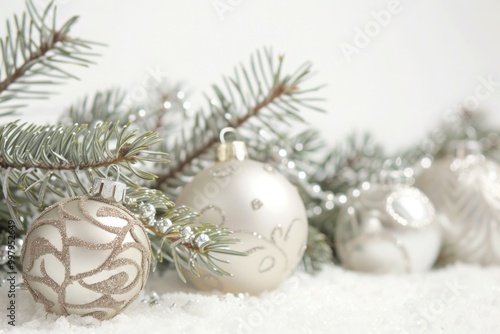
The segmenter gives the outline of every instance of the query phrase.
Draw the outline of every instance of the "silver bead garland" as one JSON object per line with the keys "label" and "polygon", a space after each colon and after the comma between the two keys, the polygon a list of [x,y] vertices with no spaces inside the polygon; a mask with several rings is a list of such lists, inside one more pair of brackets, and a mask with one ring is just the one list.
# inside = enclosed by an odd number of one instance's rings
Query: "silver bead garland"
{"label": "silver bead garland", "polygon": [[[205,233],[196,234],[190,226],[174,225],[171,219],[164,217],[156,218],[156,210],[153,204],[141,202],[136,208],[132,210],[140,220],[157,231],[162,234],[166,234],[171,230],[179,230],[180,241],[184,243],[193,245],[199,249],[211,242],[210,236]],[[123,202],[133,203],[134,199],[129,197]]]}

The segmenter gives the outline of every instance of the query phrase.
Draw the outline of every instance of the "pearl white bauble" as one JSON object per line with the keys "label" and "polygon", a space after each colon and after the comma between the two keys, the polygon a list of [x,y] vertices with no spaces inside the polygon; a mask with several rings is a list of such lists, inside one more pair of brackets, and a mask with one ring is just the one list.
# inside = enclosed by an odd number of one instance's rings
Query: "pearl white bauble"
{"label": "pearl white bauble", "polygon": [[475,263],[485,265],[500,265],[500,190],[500,167],[496,163],[485,158],[480,152],[479,143],[467,141],[456,143],[458,151],[434,162],[432,166],[418,177],[416,184],[433,202],[436,208],[443,231],[443,246],[440,259],[443,264],[459,261],[469,263]]}
{"label": "pearl white bauble", "polygon": [[441,233],[438,225],[435,221],[434,208],[426,196],[417,189],[404,185],[379,184],[375,183],[368,190],[363,190],[355,196],[351,196],[340,212],[338,217],[335,236],[337,252],[343,266],[353,270],[374,273],[387,273],[420,272],[428,270],[433,266],[438,256],[441,243]]}
{"label": "pearl white bauble", "polygon": [[33,223],[27,232],[22,250],[23,278],[34,299],[44,304],[47,311],[59,315],[77,314],[83,316],[90,315],[102,320],[112,318],[133,301],[142,290],[148,277],[150,261],[150,244],[143,225],[127,209],[103,198],[80,196],[61,201],[47,208]]}
{"label": "pearl white bauble", "polygon": [[234,237],[240,239],[241,243],[231,246],[232,249],[246,252],[248,256],[240,256],[216,254],[218,258],[229,261],[229,263],[216,262],[224,270],[231,273],[233,277],[213,275],[204,270],[200,278],[190,274],[186,275],[187,279],[201,290],[210,290],[214,289],[234,293],[246,292],[256,294],[275,288],[287,277],[300,261],[306,246],[307,238],[307,220],[305,208],[296,188],[271,166],[250,160],[230,160],[219,162],[198,174],[182,191],[177,200],[177,205],[186,205],[194,208],[203,214],[203,220],[217,224],[235,231]]}

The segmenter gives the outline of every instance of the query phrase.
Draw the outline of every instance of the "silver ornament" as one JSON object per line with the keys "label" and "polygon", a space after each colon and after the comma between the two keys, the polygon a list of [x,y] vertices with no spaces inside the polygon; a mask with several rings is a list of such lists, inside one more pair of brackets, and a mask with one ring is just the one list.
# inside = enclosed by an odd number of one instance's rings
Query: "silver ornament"
{"label": "silver ornament", "polygon": [[150,243],[143,225],[130,211],[112,201],[100,197],[80,196],[63,200],[49,207],[37,217],[27,232],[22,250],[23,277],[27,287],[35,299],[43,304],[48,312],[60,315],[75,314],[85,316],[89,315],[99,319],[109,319],[119,313],[135,299],[144,287],[149,273],[150,257]]}
{"label": "silver ornament", "polygon": [[[213,166],[201,172],[182,191],[177,200],[177,204],[193,207],[203,214],[203,220],[227,227],[236,232],[232,235],[242,242],[231,246],[233,250],[244,251],[247,255],[242,257],[219,254],[216,256],[230,263],[216,262],[224,270],[231,273],[233,277],[217,276],[203,270],[200,278],[187,273],[185,277],[201,290],[211,290],[215,289],[235,293],[245,292],[256,294],[273,289],[285,279],[297,265],[305,250],[307,239],[307,220],[305,208],[296,188],[283,176],[267,165],[246,158],[246,149],[244,143],[239,141],[221,144],[218,149],[218,162]],[[203,238],[196,241],[203,245]]]}
{"label": "silver ornament", "polygon": [[439,227],[435,221],[435,212],[432,204],[426,196],[417,189],[403,183],[396,177],[384,177],[384,179],[377,181],[357,192],[355,196],[351,195],[341,210],[337,219],[335,238],[338,255],[342,263],[346,268],[354,270],[375,273],[389,273],[420,272],[428,270],[433,266],[438,256],[441,243],[441,233]]}
{"label": "silver ornament", "polygon": [[480,143],[475,141],[462,141],[454,143],[453,152],[447,156],[434,162],[430,168],[417,178],[416,186],[420,188],[434,203],[443,232],[443,246],[440,259],[443,264],[458,261],[485,265],[500,264],[500,169],[497,164],[487,159],[481,153]]}

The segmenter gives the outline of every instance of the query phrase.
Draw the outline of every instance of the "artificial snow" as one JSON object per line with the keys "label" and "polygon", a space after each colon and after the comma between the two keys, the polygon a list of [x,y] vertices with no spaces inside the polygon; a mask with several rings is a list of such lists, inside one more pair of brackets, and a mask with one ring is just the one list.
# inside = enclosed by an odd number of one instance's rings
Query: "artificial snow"
{"label": "artificial snow", "polygon": [[[500,267],[480,267],[471,265],[458,264],[421,274],[378,276],[347,271],[333,265],[326,265],[316,276],[297,271],[277,289],[258,297],[217,293],[200,293],[190,286],[182,283],[175,272],[167,272],[161,277],[152,275],[146,290],[134,303],[113,319],[101,322],[90,317],[83,318],[76,316],[59,317],[46,313],[41,305],[35,303],[27,291],[16,291],[16,327],[9,325],[5,306],[8,301],[6,287],[0,288],[2,304],[0,315],[0,333],[139,333],[143,334],[162,333],[500,333]],[[162,297],[158,305],[151,305],[142,301],[154,291]]]}

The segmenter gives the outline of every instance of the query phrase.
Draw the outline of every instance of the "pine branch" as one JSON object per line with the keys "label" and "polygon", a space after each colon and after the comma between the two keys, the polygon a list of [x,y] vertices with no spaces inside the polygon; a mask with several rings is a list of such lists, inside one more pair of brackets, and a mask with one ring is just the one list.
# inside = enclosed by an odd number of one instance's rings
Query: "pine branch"
{"label": "pine branch", "polygon": [[472,111],[464,109],[449,115],[436,127],[427,133],[425,137],[416,144],[397,153],[405,161],[407,165],[412,167],[418,175],[423,169],[422,164],[423,159],[428,159],[431,161],[449,154],[453,142],[459,140],[476,140],[481,142],[484,153],[496,161],[500,161],[500,131],[491,127],[491,125],[484,113],[477,111]]}
{"label": "pine branch", "polygon": [[[169,179],[175,177],[175,175],[183,170],[187,166],[202,155],[219,142],[218,136],[214,133],[215,136],[213,136],[203,145],[192,151],[183,161],[179,162],[175,168],[170,169],[169,173],[165,175],[160,177],[157,182],[159,186],[160,185],[165,182]],[[253,108],[251,112],[240,118],[238,118],[234,124],[230,124],[235,128],[239,128],[252,117],[258,115],[259,112],[270,104],[276,99],[285,93],[286,87],[284,86],[278,86],[273,90],[269,96],[259,103]]]}
{"label": "pine branch", "polygon": [[[0,170],[2,174],[2,184],[3,194],[10,212],[16,221],[18,228],[22,227],[16,207],[21,205],[16,197],[28,197],[32,203],[40,207],[44,206],[44,201],[47,190],[61,197],[65,195],[73,196],[78,191],[86,193],[89,185],[84,183],[86,179],[92,179],[92,173],[102,177],[106,176],[108,167],[119,167],[121,172],[121,179],[129,185],[136,185],[127,174],[137,176],[143,179],[154,179],[155,175],[143,171],[134,166],[138,163],[155,162],[167,162],[165,153],[148,151],[149,147],[159,141],[157,134],[149,132],[137,135],[137,131],[130,131],[127,126],[120,127],[118,124],[104,123],[100,126],[88,129],[85,125],[59,126],[38,126],[31,124],[19,124],[15,122],[0,127]],[[17,185],[22,193],[11,192],[11,185]]]}
{"label": "pine branch", "polygon": [[90,58],[96,54],[89,52],[92,44],[98,44],[71,37],[68,33],[78,17],[72,17],[57,29],[56,24],[56,7],[53,2],[49,3],[42,13],[38,13],[33,2],[29,0],[26,3],[28,13],[23,13],[22,17],[14,16],[14,29],[7,20],[7,36],[0,40],[0,109],[1,115],[12,114],[25,104],[8,103],[17,100],[40,99],[46,98],[51,92],[46,90],[38,91],[34,90],[33,86],[38,86],[56,85],[69,78],[78,79],[64,68],[68,65],[73,65],[86,67],[91,63]]}
{"label": "pine branch", "polygon": [[381,145],[377,144],[371,134],[366,133],[360,136],[355,134],[348,136],[344,142],[338,145],[326,156],[322,165],[317,171],[314,179],[321,185],[324,190],[328,189],[335,193],[345,193],[348,191],[360,186],[365,181],[369,181],[375,172],[381,169],[388,158],[385,154]]}
{"label": "pine branch", "polygon": [[[284,137],[284,130],[279,129],[289,126],[292,121],[304,122],[299,113],[303,110],[322,110],[314,105],[319,99],[308,95],[321,87],[307,88],[303,86],[305,82],[311,75],[311,65],[307,63],[298,68],[292,75],[286,75],[282,74],[283,57],[278,57],[277,64],[270,50],[264,50],[264,57],[260,51],[250,58],[250,71],[241,64],[232,77],[224,78],[224,88],[213,85],[213,92],[217,98],[207,98],[209,106],[209,114],[202,110],[197,112],[192,123],[182,129],[181,133],[173,144],[169,144],[168,138],[162,150],[171,152],[173,163],[159,177],[155,182],[155,187],[163,189],[171,196],[175,196],[180,186],[184,185],[193,176],[213,162],[214,146],[218,141],[220,131],[226,127],[236,128],[240,137],[253,145],[257,141],[265,142],[272,138]],[[265,56],[266,63],[262,60]]]}
{"label": "pine branch", "polygon": [[104,122],[120,122],[124,124],[132,121],[132,125],[144,131],[148,131],[157,132],[161,138],[165,138],[177,126],[175,125],[185,119],[188,104],[177,96],[183,96],[184,92],[180,90],[178,86],[172,87],[165,82],[154,87],[146,87],[147,98],[140,101],[142,103],[135,103],[128,93],[118,88],[113,88],[102,91],[98,91],[91,96],[86,96],[82,99],[68,108],[62,115],[58,122],[62,124],[73,123],[88,124],[92,126]]}
{"label": "pine branch", "polygon": [[322,264],[329,263],[333,261],[333,255],[332,248],[328,242],[326,235],[322,233],[317,229],[309,224],[308,233],[308,238],[307,245],[302,261],[303,266],[306,271],[312,273],[320,270]]}
{"label": "pine branch", "polygon": [[[138,162],[154,161],[164,163],[169,161],[165,159],[166,154],[157,152],[144,151],[144,149],[160,141],[156,133],[147,132],[137,136],[137,130],[129,131],[128,125],[120,126],[116,123],[105,123],[90,129],[85,125],[58,126],[39,126],[32,124],[13,122],[5,126],[0,126],[0,167],[4,169],[28,169],[32,168],[50,171],[65,170],[73,171],[92,168],[96,169],[113,165],[118,165],[146,179],[152,179],[155,175],[143,174],[131,165]],[[110,147],[110,143],[115,142],[114,147]]]}
{"label": "pine branch", "polygon": [[[138,109],[131,106],[125,106],[126,95],[127,96],[126,92],[118,88],[113,88],[106,90],[97,92],[92,96],[87,95],[77,102],[72,105],[63,113],[59,119],[59,124],[67,124],[74,123],[94,125],[105,122],[110,123],[119,122],[124,125],[128,122],[134,121],[130,116],[137,113]],[[151,129],[140,128],[146,131]]]}

